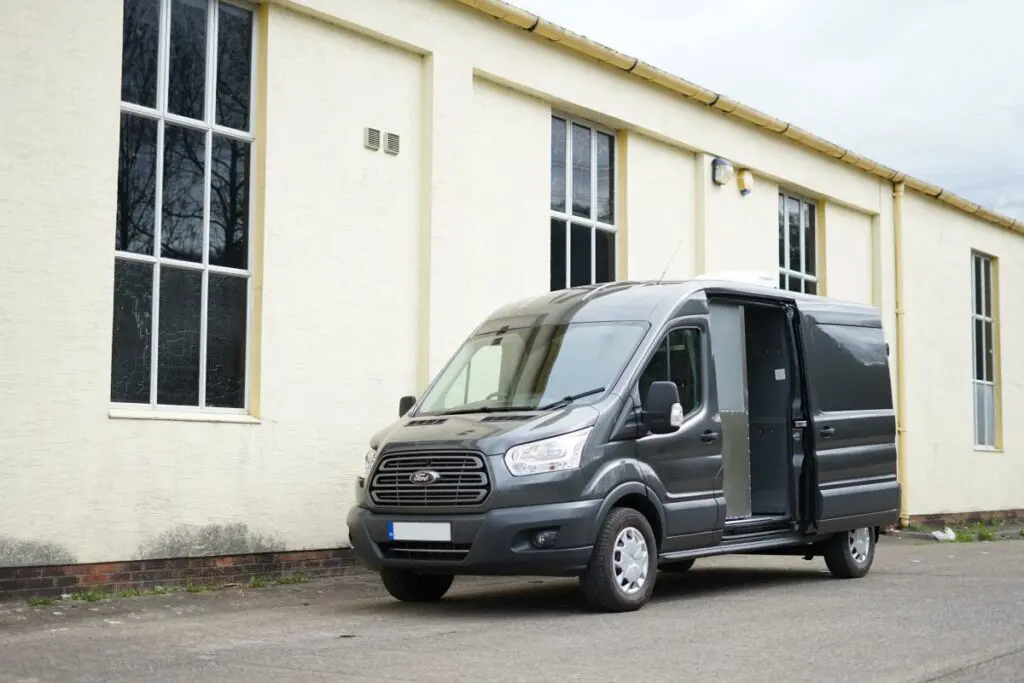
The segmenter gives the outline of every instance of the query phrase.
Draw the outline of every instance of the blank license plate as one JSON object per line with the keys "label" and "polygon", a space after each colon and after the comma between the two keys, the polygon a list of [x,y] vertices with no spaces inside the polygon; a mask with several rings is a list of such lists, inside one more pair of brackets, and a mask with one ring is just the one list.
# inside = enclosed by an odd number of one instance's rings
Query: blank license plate
{"label": "blank license plate", "polygon": [[451,527],[449,523],[388,522],[388,540],[393,541],[451,542]]}

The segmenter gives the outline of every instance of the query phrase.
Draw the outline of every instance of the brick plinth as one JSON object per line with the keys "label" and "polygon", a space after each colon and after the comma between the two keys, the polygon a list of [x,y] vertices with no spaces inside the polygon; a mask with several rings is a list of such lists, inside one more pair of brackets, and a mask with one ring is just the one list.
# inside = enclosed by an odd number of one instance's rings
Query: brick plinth
{"label": "brick plinth", "polygon": [[954,525],[968,524],[974,522],[1000,522],[1017,523],[1024,522],[1024,509],[1013,509],[1009,510],[1001,510],[959,513],[945,513],[921,515],[910,515],[910,524],[918,524],[940,529],[947,525]]}
{"label": "brick plinth", "polygon": [[53,566],[17,567],[0,567],[0,601],[36,597],[51,597],[80,590],[100,591],[110,593],[133,589],[145,590],[158,586],[177,587],[193,584],[213,585],[248,582],[254,576],[270,580],[295,575],[311,578],[344,575],[360,571],[350,549],[327,549],[323,550],[183,558]]}

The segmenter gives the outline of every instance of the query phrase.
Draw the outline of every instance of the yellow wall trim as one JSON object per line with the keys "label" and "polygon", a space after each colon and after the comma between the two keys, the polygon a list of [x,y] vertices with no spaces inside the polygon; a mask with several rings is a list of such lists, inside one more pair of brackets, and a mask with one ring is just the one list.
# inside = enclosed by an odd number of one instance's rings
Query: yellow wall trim
{"label": "yellow wall trim", "polygon": [[724,113],[729,116],[785,138],[800,145],[893,183],[902,183],[906,188],[939,200],[950,206],[1008,230],[1024,235],[1024,222],[982,207],[958,195],[857,154],[789,123],[763,113],[720,94],[697,85],[577,34],[500,0],[454,0],[500,20],[518,29],[539,35],[587,58],[596,60]]}

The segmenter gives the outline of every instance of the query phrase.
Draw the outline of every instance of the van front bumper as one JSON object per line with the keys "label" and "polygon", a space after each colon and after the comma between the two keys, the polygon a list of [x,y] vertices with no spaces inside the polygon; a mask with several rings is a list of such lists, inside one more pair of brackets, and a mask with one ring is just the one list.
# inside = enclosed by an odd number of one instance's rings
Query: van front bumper
{"label": "van front bumper", "polygon": [[[370,570],[377,571],[384,567],[399,568],[435,573],[462,574],[568,576],[578,575],[586,568],[592,552],[597,519],[602,500],[587,500],[567,503],[496,509],[484,513],[439,515],[425,514],[393,514],[377,512],[358,506],[351,508],[347,517],[350,541],[358,561]],[[440,523],[450,525],[450,541],[402,540],[389,538],[391,523]],[[549,547],[536,547],[533,539],[538,532],[557,532]]]}

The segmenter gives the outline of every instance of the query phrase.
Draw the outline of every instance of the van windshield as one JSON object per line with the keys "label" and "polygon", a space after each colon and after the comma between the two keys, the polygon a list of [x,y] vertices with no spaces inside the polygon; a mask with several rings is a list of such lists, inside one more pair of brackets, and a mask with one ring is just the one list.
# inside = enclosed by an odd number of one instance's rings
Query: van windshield
{"label": "van windshield", "polygon": [[419,414],[431,414],[509,410],[533,410],[563,403],[563,399],[581,394],[580,399],[595,399],[613,384],[636,349],[648,326],[642,322],[599,322],[533,326],[475,335],[465,342],[421,401]]}

